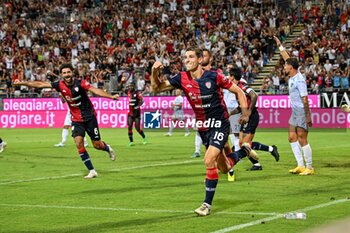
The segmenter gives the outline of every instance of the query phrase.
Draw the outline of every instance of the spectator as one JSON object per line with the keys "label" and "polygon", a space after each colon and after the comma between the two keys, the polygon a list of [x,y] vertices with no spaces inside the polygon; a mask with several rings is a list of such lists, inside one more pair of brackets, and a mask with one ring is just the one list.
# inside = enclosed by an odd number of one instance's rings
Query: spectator
{"label": "spectator", "polygon": [[280,92],[280,78],[278,74],[275,72],[277,71],[273,72],[272,77],[273,84],[274,88],[274,94],[279,94]]}
{"label": "spectator", "polygon": [[348,91],[349,89],[349,77],[344,73],[346,72],[342,73],[341,78],[341,89],[344,91]]}

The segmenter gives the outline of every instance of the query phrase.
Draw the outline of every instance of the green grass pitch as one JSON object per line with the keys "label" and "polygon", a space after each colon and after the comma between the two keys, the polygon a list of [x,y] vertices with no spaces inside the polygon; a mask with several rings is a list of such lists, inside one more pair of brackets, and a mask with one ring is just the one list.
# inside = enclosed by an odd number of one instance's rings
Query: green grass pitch
{"label": "green grass pitch", "polygon": [[[0,232],[49,232],[53,233],[70,232],[82,233],[91,232],[244,232],[264,233],[271,232],[295,233],[309,230],[321,225],[350,217],[350,184],[349,179],[350,165],[349,150],[349,131],[310,130],[309,141],[313,150],[313,157],[316,176],[302,177],[289,174],[288,170],[295,166],[295,160],[287,140],[287,130],[265,131],[259,129],[254,140],[267,144],[276,144],[282,156],[278,164],[269,153],[259,152],[263,170],[251,172],[245,170],[252,165],[245,159],[236,166],[236,182],[227,182],[226,175],[221,174],[213,204],[212,215],[205,217],[198,217],[192,212],[203,203],[205,171],[203,163],[203,147],[201,157],[194,160],[190,158],[194,150],[194,132],[188,137],[184,137],[184,130],[175,130],[173,137],[163,137],[165,131],[145,130],[150,144],[143,145],[140,136],[134,132],[135,147],[128,147],[127,129],[101,129],[102,138],[117,151],[117,160],[113,162],[109,160],[107,153],[93,149],[90,144],[88,151],[99,174],[98,178],[91,180],[82,179],[87,173],[70,138],[65,148],[54,148],[54,144],[59,142],[61,137],[61,129],[1,129],[0,135],[8,144],[6,149],[0,156]],[[285,220],[281,214],[292,211],[302,211],[307,213],[307,220]]]}

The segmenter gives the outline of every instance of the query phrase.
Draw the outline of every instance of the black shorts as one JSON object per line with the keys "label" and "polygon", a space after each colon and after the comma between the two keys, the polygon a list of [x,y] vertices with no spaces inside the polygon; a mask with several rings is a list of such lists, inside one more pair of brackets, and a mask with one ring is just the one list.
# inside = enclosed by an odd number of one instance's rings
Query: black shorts
{"label": "black shorts", "polygon": [[221,151],[226,143],[228,139],[228,137],[230,130],[230,124],[228,120],[223,120],[220,128],[212,128],[207,131],[199,131],[199,134],[202,140],[203,145],[207,148],[210,146],[213,146],[217,148]]}
{"label": "black shorts", "polygon": [[80,136],[85,137],[85,132],[88,134],[92,141],[97,141],[101,140],[98,124],[96,117],[91,118],[93,119],[83,122],[72,122],[72,137]]}
{"label": "black shorts", "polygon": [[249,122],[243,125],[242,124],[240,131],[244,133],[245,134],[255,134],[257,128],[259,124],[259,119],[260,119],[258,111],[253,111],[249,118]]}
{"label": "black shorts", "polygon": [[142,117],[139,115],[128,115],[128,122],[132,121],[133,123],[136,119],[140,119]]}

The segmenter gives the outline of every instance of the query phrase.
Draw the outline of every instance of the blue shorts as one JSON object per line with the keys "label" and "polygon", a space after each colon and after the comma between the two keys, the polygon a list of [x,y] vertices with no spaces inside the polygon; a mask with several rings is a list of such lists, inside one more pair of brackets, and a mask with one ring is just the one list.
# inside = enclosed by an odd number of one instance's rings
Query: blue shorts
{"label": "blue shorts", "polygon": [[230,124],[228,120],[227,119],[223,121],[220,128],[210,128],[209,130],[205,131],[199,131],[199,134],[202,140],[202,144],[207,148],[210,146],[213,146],[217,148],[221,151],[226,143],[228,139],[228,137],[230,130]]}

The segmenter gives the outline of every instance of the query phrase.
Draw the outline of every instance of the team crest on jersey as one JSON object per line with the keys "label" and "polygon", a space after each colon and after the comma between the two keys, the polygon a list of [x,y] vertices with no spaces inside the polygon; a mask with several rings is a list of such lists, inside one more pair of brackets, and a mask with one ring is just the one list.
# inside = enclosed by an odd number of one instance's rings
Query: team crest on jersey
{"label": "team crest on jersey", "polygon": [[77,93],[79,91],[79,87],[75,87],[74,89]]}
{"label": "team crest on jersey", "polygon": [[211,82],[206,82],[205,85],[209,90],[211,87]]}

